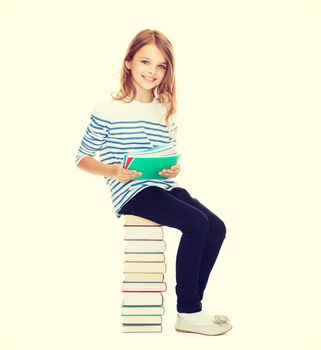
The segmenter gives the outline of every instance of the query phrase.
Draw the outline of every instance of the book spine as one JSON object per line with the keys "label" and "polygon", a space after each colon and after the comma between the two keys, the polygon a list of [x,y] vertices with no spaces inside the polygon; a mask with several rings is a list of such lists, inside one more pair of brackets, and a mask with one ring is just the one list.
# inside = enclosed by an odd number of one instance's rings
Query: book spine
{"label": "book spine", "polygon": [[[124,282],[123,285],[122,291],[125,292],[164,292],[167,290],[167,286],[166,282],[159,283],[157,282],[148,282],[156,285],[154,286],[158,288],[149,289],[145,282]],[[136,283],[139,288],[134,288],[132,285]]]}

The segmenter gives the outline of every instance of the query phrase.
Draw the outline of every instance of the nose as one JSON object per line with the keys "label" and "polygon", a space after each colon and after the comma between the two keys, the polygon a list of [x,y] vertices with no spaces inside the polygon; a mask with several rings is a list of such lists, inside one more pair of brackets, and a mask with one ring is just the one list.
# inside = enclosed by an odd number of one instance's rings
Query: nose
{"label": "nose", "polygon": [[149,69],[149,74],[154,75],[155,73],[155,68],[151,67],[149,67],[148,71]]}

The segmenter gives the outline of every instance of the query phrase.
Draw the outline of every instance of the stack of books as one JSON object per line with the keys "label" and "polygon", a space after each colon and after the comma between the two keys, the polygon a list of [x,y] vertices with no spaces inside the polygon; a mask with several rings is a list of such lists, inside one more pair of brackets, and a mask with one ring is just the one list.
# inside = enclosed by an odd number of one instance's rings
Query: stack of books
{"label": "stack of books", "polygon": [[122,327],[123,333],[133,333],[162,332],[162,316],[165,313],[163,292],[167,291],[167,286],[164,280],[164,274],[167,268],[164,253],[166,248],[166,244],[164,238],[163,226],[147,219],[133,215],[124,215],[125,219],[124,229],[125,253],[123,274],[124,272],[122,291],[124,294],[122,305]]}

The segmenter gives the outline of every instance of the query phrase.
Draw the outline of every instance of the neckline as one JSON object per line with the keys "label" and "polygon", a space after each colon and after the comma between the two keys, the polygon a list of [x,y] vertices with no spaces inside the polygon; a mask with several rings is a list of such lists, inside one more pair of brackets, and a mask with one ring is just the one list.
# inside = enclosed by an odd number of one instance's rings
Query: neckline
{"label": "neckline", "polygon": [[147,106],[152,105],[157,102],[157,100],[155,96],[152,101],[148,102],[144,102],[134,99],[130,102],[135,103],[139,105]]}

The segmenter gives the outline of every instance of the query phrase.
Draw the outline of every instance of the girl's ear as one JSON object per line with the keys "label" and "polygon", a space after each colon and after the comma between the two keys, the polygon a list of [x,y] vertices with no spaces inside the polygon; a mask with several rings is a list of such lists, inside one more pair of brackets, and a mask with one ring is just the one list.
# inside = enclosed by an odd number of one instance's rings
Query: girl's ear
{"label": "girl's ear", "polygon": [[131,62],[130,61],[126,61],[125,59],[125,65],[127,69],[131,69]]}

